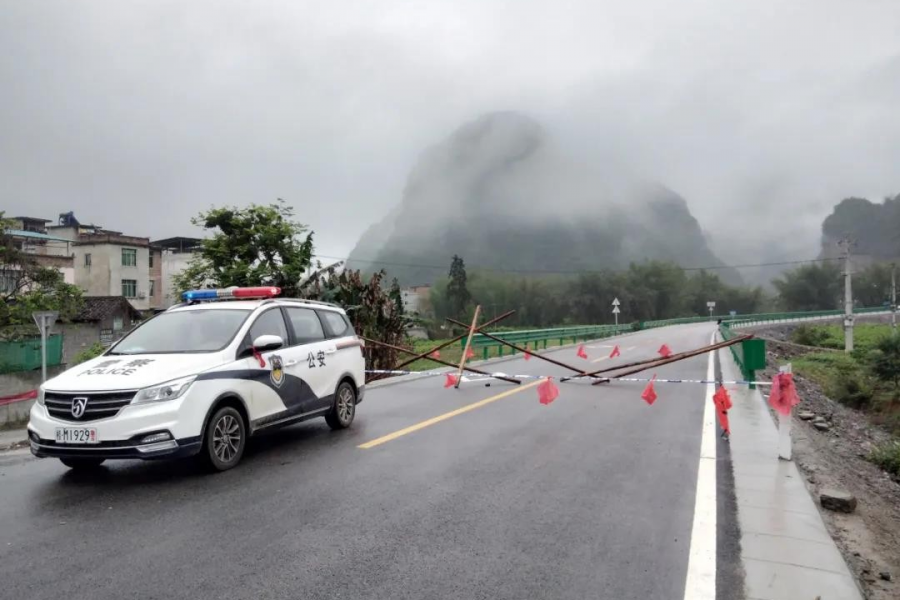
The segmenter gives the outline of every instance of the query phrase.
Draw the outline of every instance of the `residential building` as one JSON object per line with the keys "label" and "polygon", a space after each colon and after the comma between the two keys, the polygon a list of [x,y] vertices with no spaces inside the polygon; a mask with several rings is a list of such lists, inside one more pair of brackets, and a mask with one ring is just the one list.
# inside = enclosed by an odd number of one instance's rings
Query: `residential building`
{"label": "residential building", "polygon": [[71,323],[57,323],[56,327],[63,335],[63,363],[70,364],[75,356],[98,342],[106,348],[119,339],[141,321],[141,314],[130,302],[121,296],[89,297],[84,297],[84,306]]}
{"label": "residential building", "polygon": [[136,309],[146,311],[156,307],[152,305],[154,283],[151,277],[151,255],[149,238],[123,235],[115,232],[105,232],[99,233],[80,233],[74,247],[75,283],[84,291],[86,296],[121,296],[129,300]]}
{"label": "residential building", "polygon": [[404,310],[408,314],[422,314],[430,312],[430,285],[421,285],[402,289],[401,294]]}
{"label": "residential building", "polygon": [[[62,273],[65,283],[75,284],[73,259],[71,255],[71,242],[67,239],[47,234],[44,228],[45,220],[26,217],[15,217],[13,220],[16,228],[6,230],[6,234],[12,239],[13,246],[18,250],[26,254],[40,266],[56,268]],[[0,293],[11,292],[18,284],[19,278],[14,271],[19,267],[12,265],[0,265]]]}
{"label": "residential building", "polygon": [[174,237],[165,239],[153,241],[151,245],[161,251],[161,291],[160,308],[166,308],[181,301],[173,283],[173,278],[185,270],[196,252],[201,248],[202,240],[198,238],[182,237]]}

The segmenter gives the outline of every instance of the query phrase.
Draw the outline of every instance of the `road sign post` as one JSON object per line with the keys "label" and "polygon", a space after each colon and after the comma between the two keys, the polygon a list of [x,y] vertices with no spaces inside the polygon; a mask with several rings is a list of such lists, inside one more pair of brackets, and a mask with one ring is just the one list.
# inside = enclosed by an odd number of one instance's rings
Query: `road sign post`
{"label": "road sign post", "polygon": [[41,339],[42,383],[46,382],[47,376],[47,354],[46,350],[47,342],[47,337],[55,322],[58,319],[59,313],[55,311],[38,311],[31,314],[40,331]]}
{"label": "road sign post", "polygon": [[612,303],[613,308],[612,312],[615,318],[615,325],[618,326],[618,316],[620,313],[620,303],[617,297],[615,297]]}
{"label": "road sign post", "polygon": [[[779,434],[778,451],[780,460],[792,461],[792,439],[791,435],[792,421],[792,414],[784,415],[778,412],[778,428]],[[792,365],[789,363],[779,368],[780,373],[792,373]]]}
{"label": "road sign post", "polygon": [[713,315],[713,311],[716,305],[716,301],[708,301],[707,303],[707,307],[709,311],[710,319]]}

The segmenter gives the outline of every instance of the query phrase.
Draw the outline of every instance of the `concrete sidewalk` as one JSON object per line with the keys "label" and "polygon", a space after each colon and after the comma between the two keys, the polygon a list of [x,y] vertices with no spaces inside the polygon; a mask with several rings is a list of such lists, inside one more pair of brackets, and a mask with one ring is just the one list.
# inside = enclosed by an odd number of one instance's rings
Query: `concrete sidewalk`
{"label": "concrete sidewalk", "polygon": [[[794,462],[779,460],[778,455],[778,431],[760,392],[743,388],[731,393],[734,406],[729,414],[732,433],[730,441],[739,524],[741,531],[741,554],[746,576],[745,581],[747,600],[813,600],[819,596],[824,600],[862,600],[862,595],[853,576],[834,542],[827,531],[816,504],[811,497]],[[743,379],[728,348],[718,351],[724,380]]]}
{"label": "concrete sidewalk", "polygon": [[25,447],[27,444],[27,431],[24,429],[17,429],[15,430],[0,430],[0,451],[2,451],[18,447]]}

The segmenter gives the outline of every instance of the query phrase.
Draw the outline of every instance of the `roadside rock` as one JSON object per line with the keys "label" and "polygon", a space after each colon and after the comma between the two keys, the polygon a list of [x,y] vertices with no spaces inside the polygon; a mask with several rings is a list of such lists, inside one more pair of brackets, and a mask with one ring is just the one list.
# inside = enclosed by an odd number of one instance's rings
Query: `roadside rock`
{"label": "roadside rock", "polygon": [[884,571],[883,570],[880,574],[880,578],[885,581],[891,581],[892,579],[891,573]]}
{"label": "roadside rock", "polygon": [[848,513],[853,513],[857,506],[857,500],[855,496],[843,491],[831,489],[823,489],[820,494],[820,499],[822,507],[829,510],[838,511]]}
{"label": "roadside rock", "polygon": [[827,422],[823,421],[817,421],[813,423],[814,426],[817,430],[825,432],[830,430],[830,426]]}
{"label": "roadside rock", "polygon": [[807,421],[814,419],[816,415],[811,412],[806,411],[798,413],[798,418],[802,420]]}

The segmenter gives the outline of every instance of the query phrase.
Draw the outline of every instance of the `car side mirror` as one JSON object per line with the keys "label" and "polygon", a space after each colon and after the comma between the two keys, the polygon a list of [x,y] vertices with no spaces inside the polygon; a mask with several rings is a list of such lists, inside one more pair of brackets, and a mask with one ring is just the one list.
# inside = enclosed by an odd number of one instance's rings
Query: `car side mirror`
{"label": "car side mirror", "polygon": [[253,349],[258,352],[262,352],[275,350],[284,346],[284,341],[279,335],[259,335],[253,342]]}

